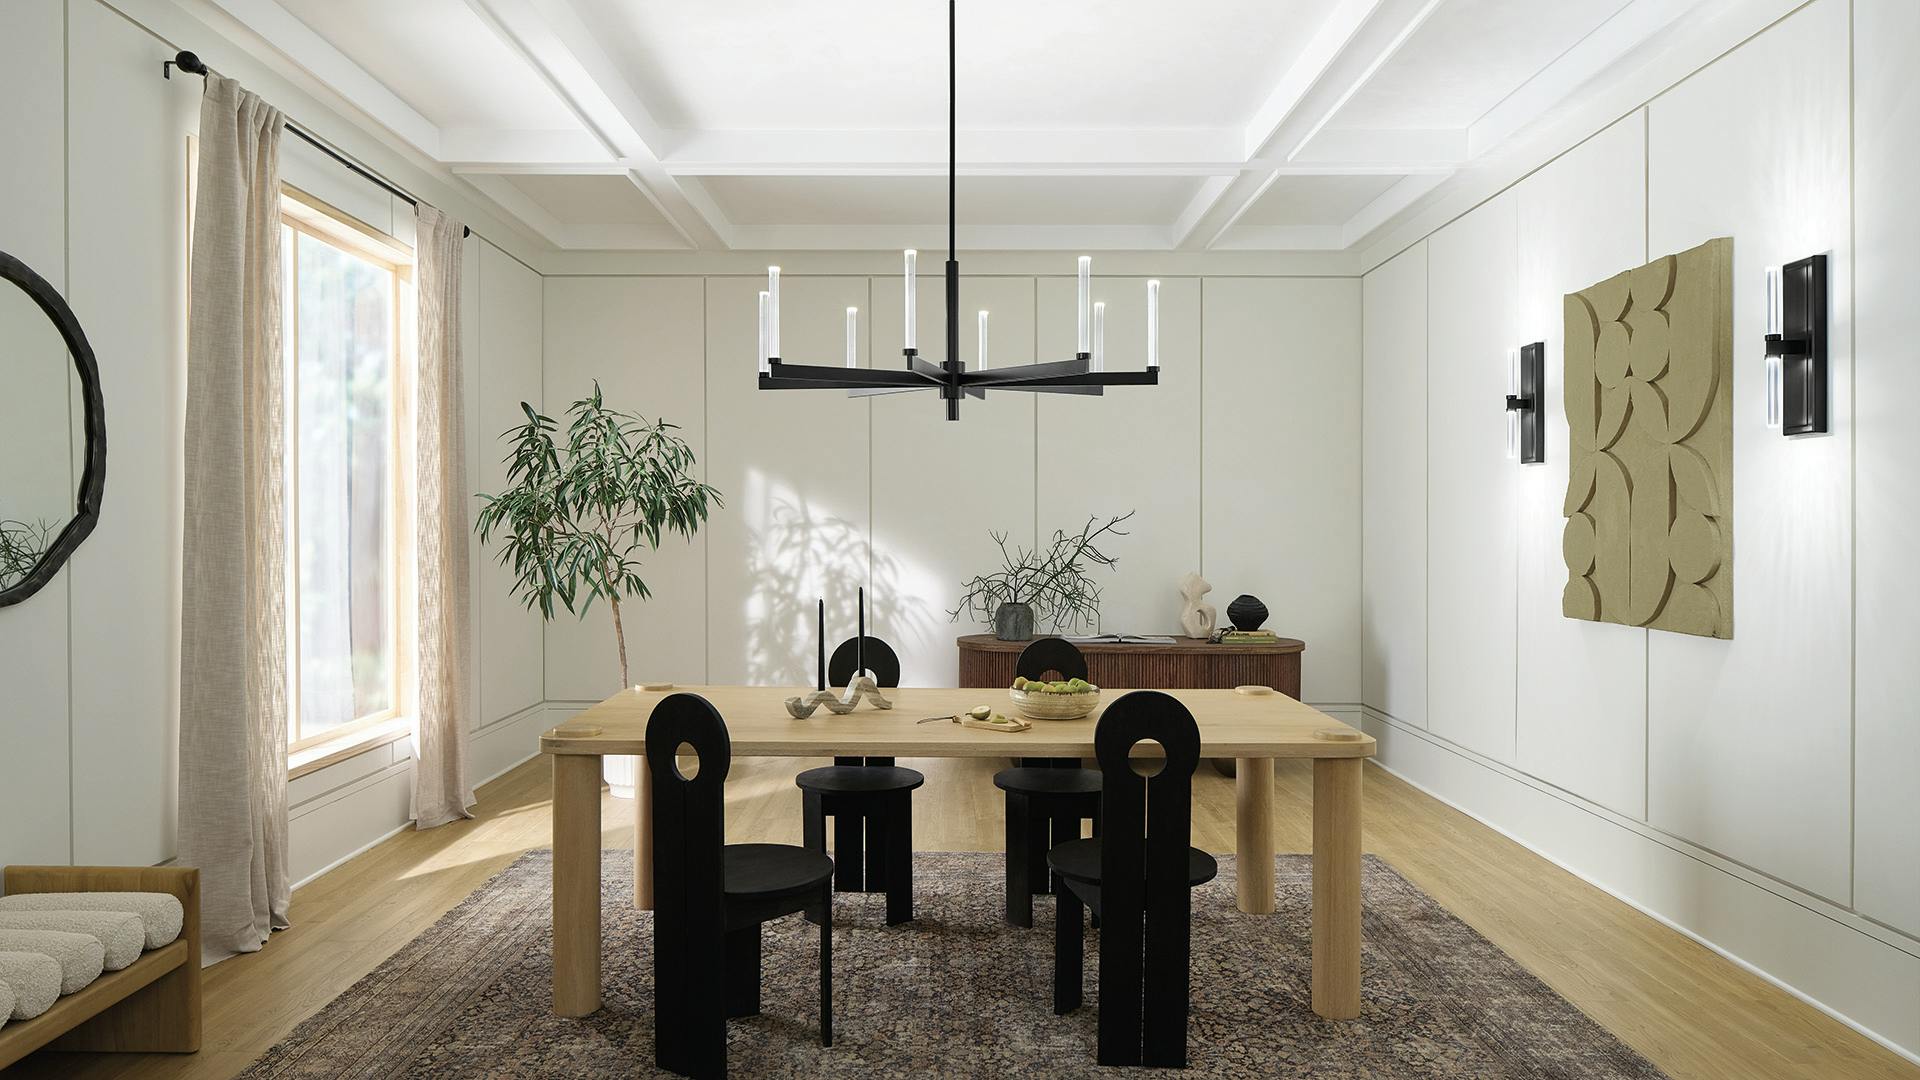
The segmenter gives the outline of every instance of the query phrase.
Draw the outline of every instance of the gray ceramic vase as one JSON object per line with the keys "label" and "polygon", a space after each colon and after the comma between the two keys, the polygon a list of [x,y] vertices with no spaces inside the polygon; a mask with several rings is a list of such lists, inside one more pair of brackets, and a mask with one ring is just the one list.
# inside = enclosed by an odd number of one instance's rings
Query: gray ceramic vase
{"label": "gray ceramic vase", "polygon": [[1030,605],[1022,602],[1004,602],[996,608],[993,618],[995,638],[1006,641],[1023,641],[1033,638],[1035,622],[1034,612]]}
{"label": "gray ceramic vase", "polygon": [[1268,608],[1257,598],[1248,594],[1241,594],[1227,607],[1227,614],[1230,621],[1237,630],[1250,631],[1259,629],[1269,616]]}

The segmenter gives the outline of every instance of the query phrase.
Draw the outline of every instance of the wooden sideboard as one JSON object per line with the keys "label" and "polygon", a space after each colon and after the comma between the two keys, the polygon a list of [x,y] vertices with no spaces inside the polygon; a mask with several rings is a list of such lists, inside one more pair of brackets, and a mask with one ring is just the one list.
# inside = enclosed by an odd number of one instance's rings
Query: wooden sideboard
{"label": "wooden sideboard", "polygon": [[[1200,689],[1263,684],[1298,700],[1300,692],[1302,640],[1282,638],[1275,644],[1244,645],[1211,644],[1203,639],[1176,637],[1173,645],[1092,643],[1078,645],[1089,665],[1089,681],[1104,688]],[[963,687],[1004,688],[1012,683],[1019,654],[1031,642],[998,640],[988,633],[958,637],[959,661],[958,684]]]}

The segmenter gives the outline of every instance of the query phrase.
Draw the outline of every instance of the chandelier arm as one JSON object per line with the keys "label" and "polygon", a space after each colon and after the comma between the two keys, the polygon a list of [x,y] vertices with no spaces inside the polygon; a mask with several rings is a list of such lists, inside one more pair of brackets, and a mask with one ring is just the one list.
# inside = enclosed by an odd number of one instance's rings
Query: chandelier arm
{"label": "chandelier arm", "polygon": [[1077,359],[997,368],[962,373],[961,382],[966,385],[1014,385],[1048,379],[1087,374],[1089,369],[1088,360]]}

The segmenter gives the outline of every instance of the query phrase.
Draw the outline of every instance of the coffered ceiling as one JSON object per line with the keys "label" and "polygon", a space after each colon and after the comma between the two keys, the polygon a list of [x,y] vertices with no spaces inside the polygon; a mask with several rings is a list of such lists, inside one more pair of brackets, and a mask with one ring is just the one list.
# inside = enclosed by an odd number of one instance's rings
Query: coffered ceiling
{"label": "coffered ceiling", "polygon": [[[1358,246],[1444,193],[1461,171],[1635,65],[1704,0],[964,0],[959,9],[960,244],[976,249],[1343,250]],[[926,0],[197,0],[219,9],[403,142],[438,162],[560,250],[940,248],[945,242],[946,4]]]}

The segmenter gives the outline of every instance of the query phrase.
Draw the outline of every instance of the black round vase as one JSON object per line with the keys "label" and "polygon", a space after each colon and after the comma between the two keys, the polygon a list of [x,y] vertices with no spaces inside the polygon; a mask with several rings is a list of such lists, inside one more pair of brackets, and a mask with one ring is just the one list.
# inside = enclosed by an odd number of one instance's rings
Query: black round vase
{"label": "black round vase", "polygon": [[1250,631],[1259,629],[1269,616],[1268,608],[1257,598],[1248,594],[1241,594],[1233,600],[1226,610],[1230,621],[1237,630]]}

